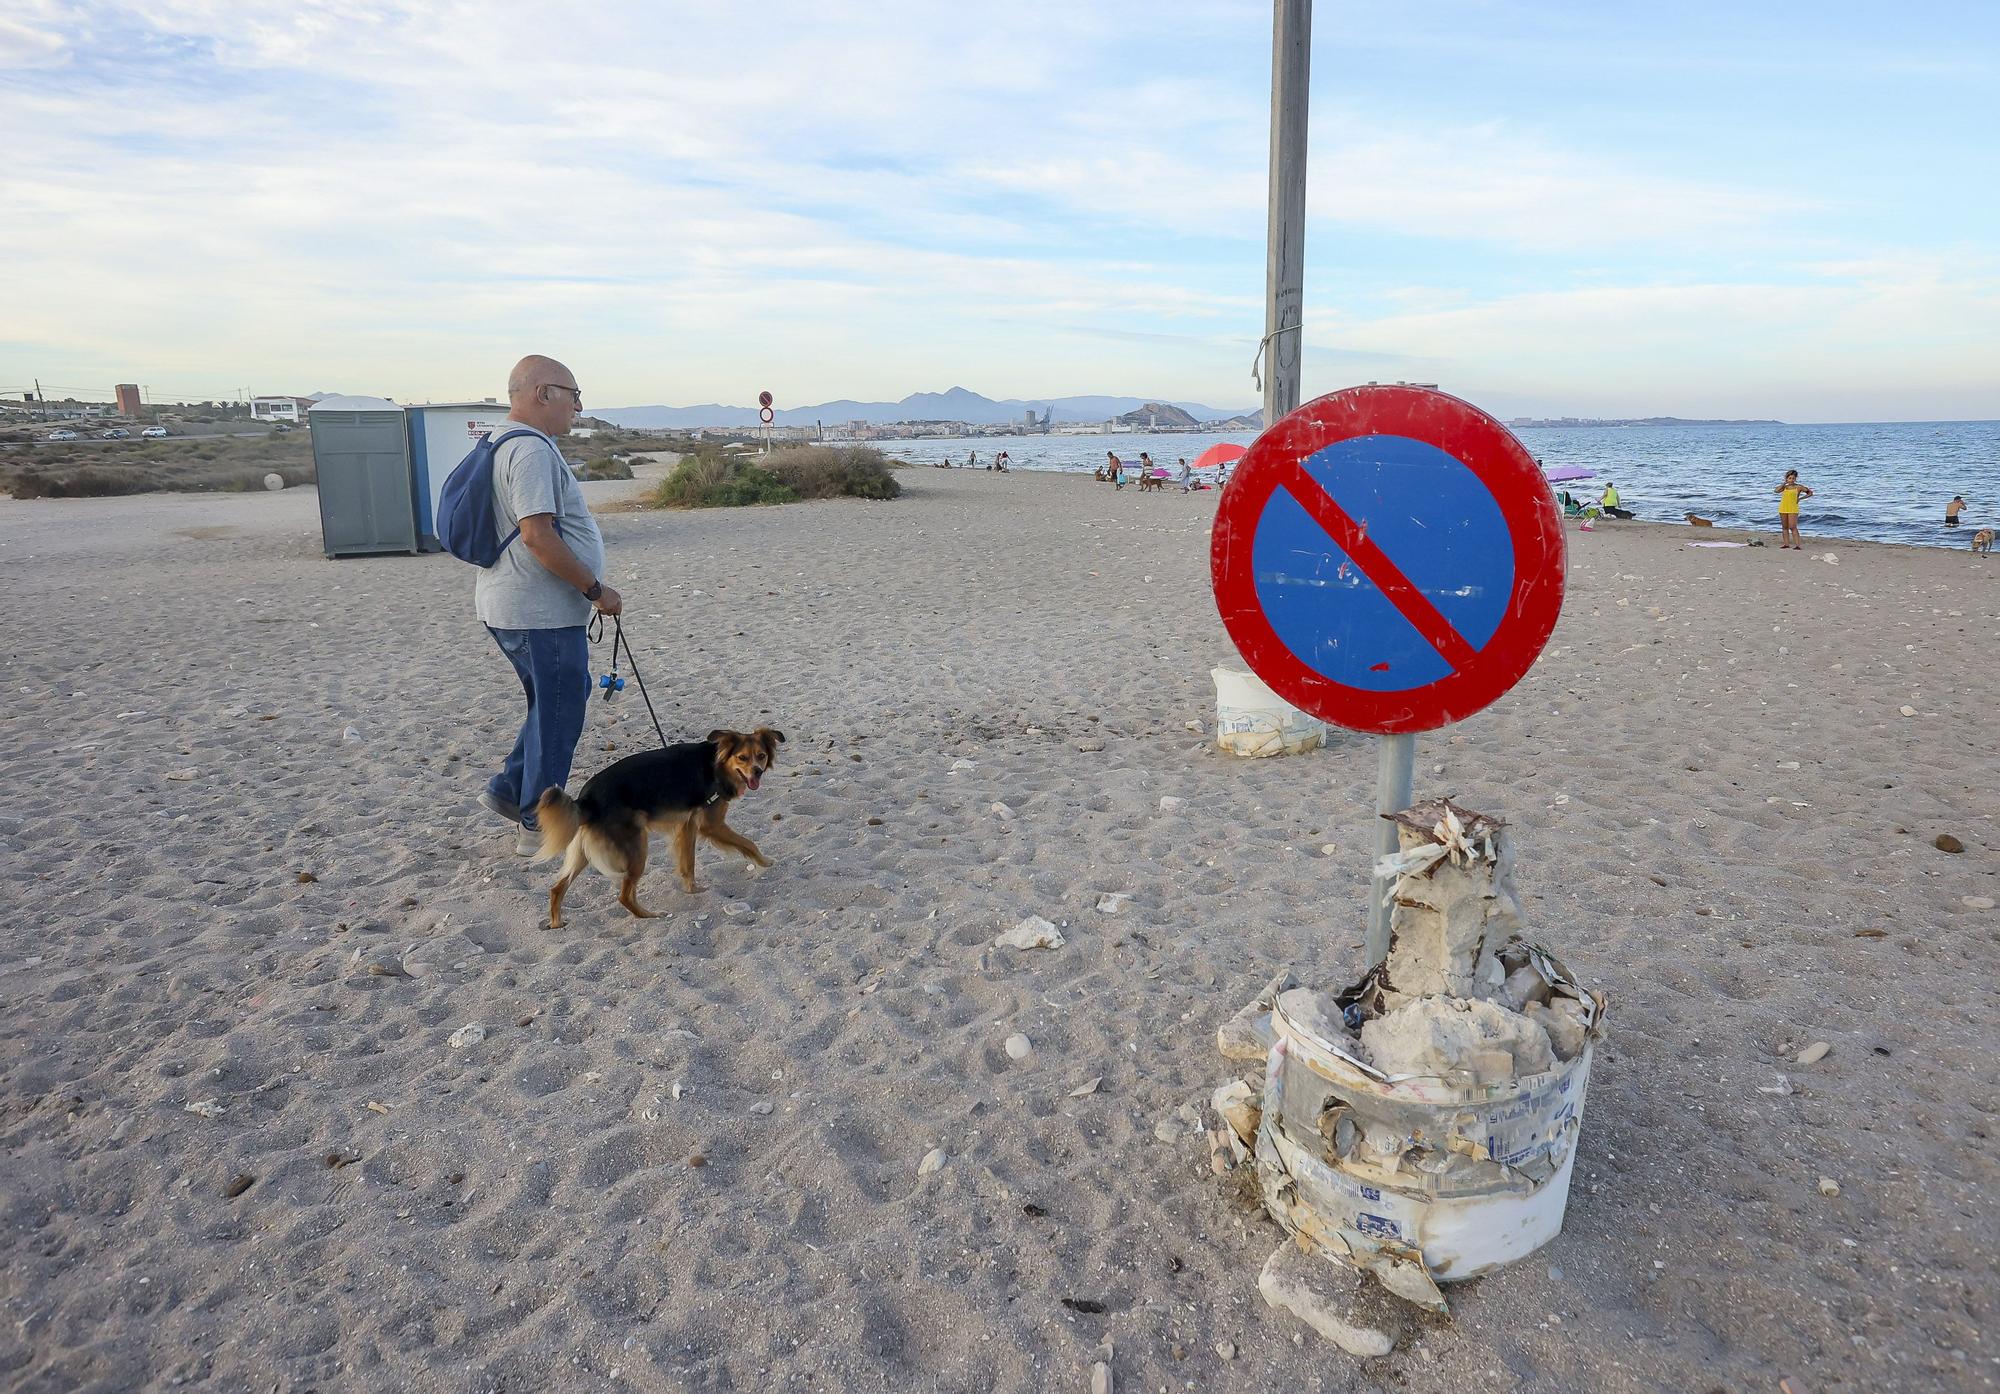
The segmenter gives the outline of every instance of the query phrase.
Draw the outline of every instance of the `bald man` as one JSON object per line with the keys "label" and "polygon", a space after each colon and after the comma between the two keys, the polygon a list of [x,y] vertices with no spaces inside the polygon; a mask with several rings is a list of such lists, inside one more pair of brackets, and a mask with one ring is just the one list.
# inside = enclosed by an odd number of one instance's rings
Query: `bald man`
{"label": "bald man", "polygon": [[581,408],[581,395],[571,370],[552,358],[530,354],[509,375],[510,414],[491,435],[526,430],[496,447],[493,474],[496,522],[500,538],[520,529],[495,565],[478,572],[475,594],[476,612],[518,674],[528,703],[525,720],[512,750],[479,799],[488,810],[519,826],[514,851],[532,856],[541,841],[533,807],[546,789],[566,785],[590,694],[586,627],[593,610],[616,616],[622,607],[618,593],[600,580],[605,562],[601,533],[555,440],[568,433]]}

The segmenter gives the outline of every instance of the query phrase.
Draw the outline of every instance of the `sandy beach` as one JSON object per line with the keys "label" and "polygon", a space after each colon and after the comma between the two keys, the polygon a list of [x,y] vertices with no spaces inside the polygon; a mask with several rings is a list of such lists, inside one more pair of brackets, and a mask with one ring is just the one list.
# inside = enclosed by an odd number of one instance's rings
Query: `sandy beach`
{"label": "sandy beach", "polygon": [[[7,618],[0,819],[0,1388],[25,1391],[1082,1390],[1105,1342],[1120,1391],[1777,1391],[1983,1390],[2000,1384],[1995,1045],[2000,947],[2000,753],[1993,699],[2000,556],[1856,543],[1704,551],[1690,529],[1608,524],[1570,535],[1570,595],[1543,660],[1494,708],[1418,743],[1417,784],[1513,824],[1532,933],[1610,999],[1563,1236],[1526,1262],[1450,1290],[1454,1319],[1411,1316],[1394,1355],[1357,1362],[1259,1299],[1256,1274],[1282,1234],[1210,1175],[1202,1137],[1171,1122],[1229,1076],[1214,1030],[1284,965],[1325,987],[1359,975],[1376,751],[1357,737],[1302,757],[1243,762],[1214,750],[1211,665],[1235,659],[1207,591],[1213,495],[1117,493],[1084,477],[907,470],[902,501],[601,516],[629,634],[670,739],[769,723],[788,734],[775,775],[733,815],[777,863],[762,873],[705,849],[693,898],[654,860],[647,923],[625,916],[602,876],[579,882],[562,932],[541,924],[551,867],[526,865],[474,798],[518,726],[519,686],[471,612],[471,570],[445,556],[323,560],[314,491],[0,503],[0,582]],[[590,711],[578,777],[654,741],[636,686]],[[1064,927],[1060,950],[993,949],[993,937],[1033,913]],[[605,504],[634,485],[586,485]]]}

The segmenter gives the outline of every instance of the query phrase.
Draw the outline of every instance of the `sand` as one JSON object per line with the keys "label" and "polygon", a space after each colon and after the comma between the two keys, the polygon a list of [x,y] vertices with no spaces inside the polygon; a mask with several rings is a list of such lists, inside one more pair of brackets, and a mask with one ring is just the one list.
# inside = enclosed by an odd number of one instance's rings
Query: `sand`
{"label": "sand", "polygon": [[[0,1388],[43,1390],[1082,1390],[1104,1341],[1121,1390],[1773,1390],[1988,1389],[1997,1382],[1995,1066],[2000,839],[1993,667],[2000,558],[1856,544],[1704,552],[1683,529],[1610,525],[1571,535],[1572,591],[1548,653],[1512,695],[1418,749],[1417,788],[1511,820],[1529,931],[1610,998],[1565,1234],[1529,1261],[1450,1291],[1456,1320],[1414,1318],[1395,1354],[1356,1362],[1261,1302],[1256,1280],[1280,1233],[1208,1176],[1204,1141],[1176,1115],[1227,1078],[1214,1029],[1286,963],[1320,987],[1358,975],[1375,757],[1367,740],[1257,763],[1212,752],[1210,665],[1233,657],[1206,592],[1210,495],[1119,493],[1081,477],[916,470],[904,500],[603,519],[635,646],[671,737],[769,722],[789,734],[776,775],[734,817],[778,863],[766,872],[705,850],[695,898],[655,862],[646,924],[623,915],[601,876],[579,883],[563,932],[540,925],[550,871],[511,858],[509,832],[472,802],[519,720],[511,673],[472,618],[470,573],[445,556],[322,560],[314,493],[0,503],[0,588],[8,613],[0,831]],[[637,690],[592,709],[579,775],[652,740]],[[1060,949],[990,947],[1028,914],[1061,926]]]}

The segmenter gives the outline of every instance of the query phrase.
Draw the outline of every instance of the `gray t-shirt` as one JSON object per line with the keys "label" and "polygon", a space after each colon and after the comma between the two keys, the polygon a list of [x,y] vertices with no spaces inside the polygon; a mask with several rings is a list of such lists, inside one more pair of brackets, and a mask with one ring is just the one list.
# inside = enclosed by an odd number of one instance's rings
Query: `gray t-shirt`
{"label": "gray t-shirt", "polygon": [[[552,438],[509,419],[494,429],[494,437],[516,429],[531,431],[496,447],[493,472],[497,537],[504,538],[518,526],[519,518],[551,513],[562,540],[593,575],[602,576],[604,565],[603,540],[575,478]],[[483,624],[500,629],[541,629],[580,626],[587,622],[594,607],[578,590],[543,567],[518,537],[509,543],[496,565],[478,571],[475,590],[476,613]]]}

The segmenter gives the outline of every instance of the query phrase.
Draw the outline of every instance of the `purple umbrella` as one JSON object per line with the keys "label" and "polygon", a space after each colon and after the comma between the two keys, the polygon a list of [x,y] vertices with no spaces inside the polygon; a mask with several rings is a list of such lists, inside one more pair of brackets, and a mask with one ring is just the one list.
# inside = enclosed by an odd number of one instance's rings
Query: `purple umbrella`
{"label": "purple umbrella", "polygon": [[1594,478],[1594,472],[1580,467],[1561,467],[1547,471],[1545,477],[1551,483],[1571,482]]}

